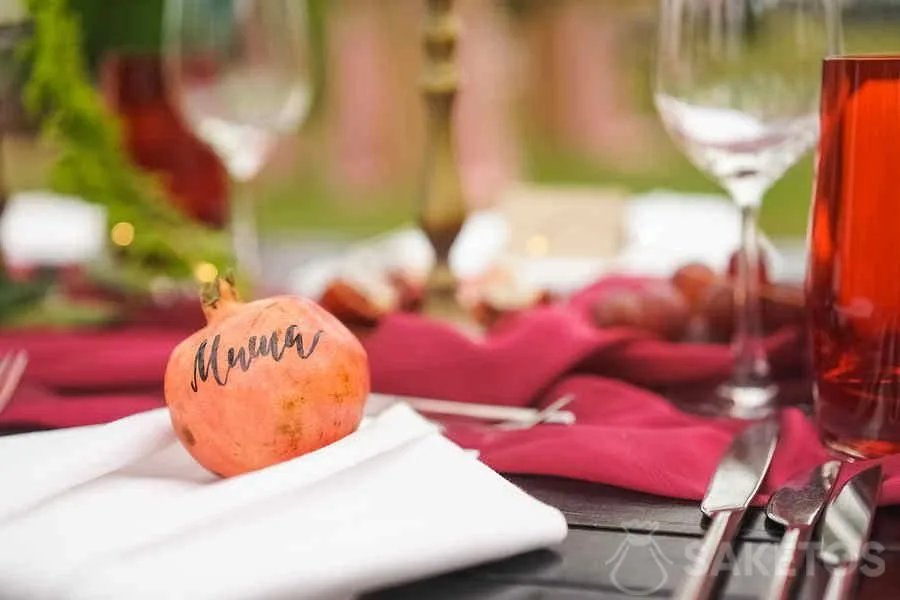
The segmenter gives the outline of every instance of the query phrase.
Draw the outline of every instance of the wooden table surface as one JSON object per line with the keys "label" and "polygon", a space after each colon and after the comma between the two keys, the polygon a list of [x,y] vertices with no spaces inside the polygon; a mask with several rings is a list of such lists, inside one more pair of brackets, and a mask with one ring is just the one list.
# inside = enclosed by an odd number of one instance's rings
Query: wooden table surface
{"label": "wooden table surface", "polygon": [[[544,477],[509,477],[514,482],[534,496],[562,510],[570,526],[568,538],[558,546],[460,572],[368,595],[365,600],[557,600],[622,599],[639,597],[668,598],[697,549],[704,530],[698,504],[646,495],[598,484]],[[748,515],[733,560],[729,560],[730,574],[723,578],[718,597],[730,600],[757,598],[772,574],[780,531],[767,523],[763,511],[754,508]],[[900,506],[880,509],[874,528],[871,549],[856,593],[860,600],[892,600],[900,597]],[[796,599],[821,599],[828,571],[811,556],[795,594]]]}

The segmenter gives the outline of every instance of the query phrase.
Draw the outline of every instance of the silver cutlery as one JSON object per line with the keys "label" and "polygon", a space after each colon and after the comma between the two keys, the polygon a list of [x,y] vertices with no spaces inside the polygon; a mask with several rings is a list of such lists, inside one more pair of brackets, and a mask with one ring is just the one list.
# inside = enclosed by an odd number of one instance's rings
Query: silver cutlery
{"label": "silver cutlery", "polygon": [[11,401],[24,373],[28,363],[28,354],[23,350],[18,350],[4,355],[0,360],[0,413],[2,413]]}
{"label": "silver cutlery", "polygon": [[823,600],[847,600],[851,598],[859,565],[868,542],[880,492],[882,476],[881,465],[876,465],[858,473],[848,480],[825,510],[818,554],[820,561],[832,569]]}
{"label": "silver cutlery", "polygon": [[476,403],[448,401],[397,395],[383,395],[373,394],[368,401],[367,412],[376,413],[390,405],[398,402],[407,404],[416,411],[429,414],[465,417],[488,421],[500,422],[504,428],[527,427],[542,423],[568,425],[574,424],[576,420],[574,413],[560,409],[571,401],[572,397],[568,395],[559,399],[543,410],[531,408],[502,406]]}
{"label": "silver cutlery", "polygon": [[562,409],[574,400],[574,394],[569,394],[559,398],[535,414],[533,418],[529,421],[521,421],[511,420],[501,423],[496,426],[499,429],[508,430],[527,429],[539,424],[552,422],[549,419],[555,419]]}
{"label": "silver cutlery", "polygon": [[772,495],[767,507],[768,518],[786,528],[777,553],[775,570],[767,588],[760,597],[765,600],[787,600],[790,596],[794,580],[806,554],[807,546],[816,523],[830,495],[841,468],[841,461],[833,460],[820,465],[810,471],[806,471],[790,480]]}
{"label": "silver cutlery", "polygon": [[702,513],[712,519],[697,557],[672,596],[678,600],[700,600],[709,598],[713,592],[725,551],[736,537],[746,510],[758,491],[766,475],[777,445],[779,430],[778,421],[767,419],[750,425],[736,437],[720,461],[707,490],[701,505]]}

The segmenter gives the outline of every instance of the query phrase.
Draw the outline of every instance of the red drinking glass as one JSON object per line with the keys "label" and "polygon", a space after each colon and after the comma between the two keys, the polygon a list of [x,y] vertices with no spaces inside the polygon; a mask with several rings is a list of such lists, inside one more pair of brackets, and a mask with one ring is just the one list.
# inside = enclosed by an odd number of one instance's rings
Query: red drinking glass
{"label": "red drinking glass", "polygon": [[857,457],[873,457],[900,452],[900,204],[898,196],[900,141],[900,54],[847,56],[826,59],[823,68],[823,87],[820,119],[821,133],[809,238],[810,252],[807,286],[816,380],[816,417],[824,442],[835,450]]}

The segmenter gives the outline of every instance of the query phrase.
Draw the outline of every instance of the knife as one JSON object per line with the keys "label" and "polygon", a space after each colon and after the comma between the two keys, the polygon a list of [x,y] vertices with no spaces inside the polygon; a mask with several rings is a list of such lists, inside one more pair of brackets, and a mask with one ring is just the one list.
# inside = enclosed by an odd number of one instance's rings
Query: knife
{"label": "knife", "polygon": [[823,600],[845,600],[851,598],[857,570],[870,534],[881,486],[882,470],[880,464],[857,473],[846,482],[831,504],[825,510],[819,550],[819,559],[825,564],[833,568]]}
{"label": "knife", "polygon": [[673,594],[675,600],[702,600],[710,597],[715,586],[719,569],[725,550],[736,536],[747,507],[758,492],[773,457],[778,438],[779,429],[777,420],[767,419],[750,425],[736,437],[720,461],[707,490],[701,505],[701,511],[712,520],[695,561]]}
{"label": "knife", "polygon": [[776,567],[769,585],[761,597],[765,600],[787,600],[790,596],[794,580],[806,554],[806,548],[815,525],[830,495],[841,468],[841,461],[833,460],[820,465],[811,471],[805,471],[790,480],[772,495],[767,507],[767,515],[769,519],[784,526],[786,529],[777,553]]}
{"label": "knife", "polygon": [[577,421],[573,412],[561,410],[558,403],[565,399],[567,404],[572,398],[566,395],[552,405],[543,411],[531,408],[491,405],[472,402],[458,402],[398,395],[386,396],[372,393],[367,404],[367,414],[375,414],[396,402],[404,403],[416,410],[423,413],[474,418],[489,421],[499,421],[507,423],[517,423],[525,426],[541,423],[571,425]]}

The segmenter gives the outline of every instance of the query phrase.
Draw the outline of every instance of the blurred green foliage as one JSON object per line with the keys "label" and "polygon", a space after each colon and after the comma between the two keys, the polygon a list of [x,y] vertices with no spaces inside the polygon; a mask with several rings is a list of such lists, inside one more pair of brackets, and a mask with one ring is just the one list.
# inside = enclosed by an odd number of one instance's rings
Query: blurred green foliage
{"label": "blurred green foliage", "polygon": [[161,48],[162,38],[162,19],[165,0],[69,0],[70,7],[79,17],[83,33],[83,47],[88,63],[92,68],[96,68],[105,52],[112,49],[137,52],[154,52]]}
{"label": "blurred green foliage", "polygon": [[230,259],[224,236],[188,220],[167,201],[159,182],[134,166],[123,150],[120,131],[117,123],[88,77],[82,54],[71,49],[81,47],[82,33],[65,0],[27,0],[26,5],[34,21],[34,34],[20,50],[29,60],[30,72],[24,88],[24,102],[32,114],[41,116],[40,134],[55,151],[55,161],[49,174],[51,187],[57,192],[74,195],[104,206],[111,223],[128,222],[140,233],[128,247],[120,250],[119,273],[123,285],[140,289],[146,285],[152,275],[161,273],[186,278],[191,275],[196,263],[207,260],[223,268]]}

